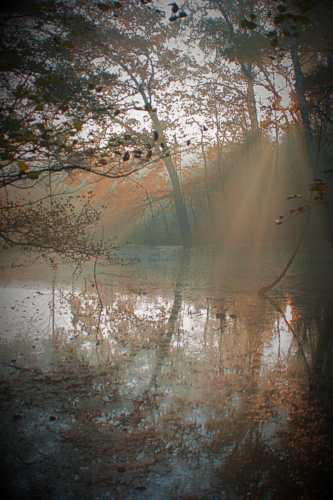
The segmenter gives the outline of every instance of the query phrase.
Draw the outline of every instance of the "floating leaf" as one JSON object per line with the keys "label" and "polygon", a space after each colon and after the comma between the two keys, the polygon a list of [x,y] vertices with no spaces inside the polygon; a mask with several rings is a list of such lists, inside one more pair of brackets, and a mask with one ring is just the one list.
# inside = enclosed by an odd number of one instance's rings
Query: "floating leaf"
{"label": "floating leaf", "polygon": [[275,30],[273,31],[271,31],[265,34],[266,37],[272,37],[277,35],[277,31]]}
{"label": "floating leaf", "polygon": [[48,80],[44,77],[40,77],[36,79],[36,85],[43,87],[46,87],[48,84]]}
{"label": "floating leaf", "polygon": [[20,120],[16,119],[13,118],[7,122],[7,126],[8,130],[15,131],[17,131],[21,129],[21,124]]}
{"label": "floating leaf", "polygon": [[278,43],[278,40],[277,39],[273,39],[270,41],[270,45],[273,47],[277,47]]}
{"label": "floating leaf", "polygon": [[32,173],[28,173],[27,176],[31,179],[35,180],[38,179],[39,175],[37,172],[30,172]]}
{"label": "floating leaf", "polygon": [[50,85],[56,86],[60,84],[62,82],[62,78],[55,74],[52,74],[47,77],[40,77],[36,79],[36,85],[40,86],[41,87],[47,87]]}
{"label": "floating leaf", "polygon": [[74,127],[79,131],[83,130],[82,129],[82,123],[78,120],[77,119],[74,123]]}
{"label": "floating leaf", "polygon": [[322,183],[318,183],[317,186],[317,190],[320,191],[325,191],[328,187],[328,186],[327,182],[320,182]]}
{"label": "floating leaf", "polygon": [[304,207],[303,206],[299,206],[297,209],[298,212],[302,213],[304,211]]}
{"label": "floating leaf", "polygon": [[290,215],[296,211],[292,209],[290,210],[289,210],[288,214]]}
{"label": "floating leaf", "polygon": [[309,190],[310,191],[327,191],[325,190],[329,187],[328,186],[327,182],[323,182],[322,180],[318,179],[315,182],[310,185]]}
{"label": "floating leaf", "polygon": [[302,196],[299,194],[291,194],[293,195],[289,195],[287,198],[287,200],[296,198],[300,198]]}
{"label": "floating leaf", "polygon": [[303,13],[304,13],[310,10],[314,7],[314,3],[312,1],[308,0],[304,0],[296,3],[298,9]]}
{"label": "floating leaf", "polygon": [[177,20],[178,18],[178,16],[176,15],[174,15],[170,17],[169,20],[171,22],[173,22]]}
{"label": "floating leaf", "polygon": [[51,74],[49,77],[49,84],[52,85],[56,86],[60,84],[62,82],[62,78],[59,75],[55,74]]}
{"label": "floating leaf", "polygon": [[287,15],[285,14],[279,13],[281,14],[277,14],[274,18],[274,24],[277,25],[282,23],[287,19]]}
{"label": "floating leaf", "polygon": [[310,20],[307,16],[299,16],[298,21],[300,24],[305,26],[310,24],[311,21]]}
{"label": "floating leaf", "polygon": [[30,91],[27,89],[23,89],[25,88],[21,85],[19,85],[16,90],[13,91],[13,95],[18,98],[20,98],[25,97],[30,95]]}
{"label": "floating leaf", "polygon": [[19,161],[18,163],[19,167],[22,172],[26,172],[28,168],[26,162],[22,161]]}
{"label": "floating leaf", "polygon": [[251,30],[254,30],[257,26],[257,24],[252,21],[249,21],[245,19],[240,22],[240,26],[243,28],[247,28]]}
{"label": "floating leaf", "polygon": [[257,24],[255,22],[251,21],[249,21],[248,24],[248,29],[253,30],[257,27]]}
{"label": "floating leaf", "polygon": [[97,3],[97,7],[102,11],[105,12],[109,10],[110,8],[110,6],[106,4],[102,3]]}
{"label": "floating leaf", "polygon": [[279,219],[275,219],[274,222],[278,225],[282,224],[281,220]]}

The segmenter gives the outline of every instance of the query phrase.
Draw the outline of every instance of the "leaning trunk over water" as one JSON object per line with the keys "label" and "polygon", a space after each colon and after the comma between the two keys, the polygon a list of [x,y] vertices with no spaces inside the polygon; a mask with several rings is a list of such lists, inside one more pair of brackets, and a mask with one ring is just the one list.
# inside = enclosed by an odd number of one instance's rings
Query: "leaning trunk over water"
{"label": "leaning trunk over water", "polygon": [[[295,86],[297,97],[299,110],[301,114],[302,121],[305,141],[308,155],[308,160],[312,170],[314,181],[319,175],[318,152],[316,151],[314,138],[311,127],[307,101],[304,93],[303,74],[299,57],[297,42],[295,38],[291,38],[291,52],[295,76]],[[333,245],[332,214],[327,203],[324,207],[324,215],[327,232],[327,237],[332,247]]]}
{"label": "leaning trunk over water", "polygon": [[[314,180],[317,178],[318,172],[318,164],[313,135],[311,128],[309,112],[308,111],[308,105],[305,97],[303,81],[303,73],[300,61],[296,39],[291,36],[291,54],[294,68],[295,80],[295,88],[298,102],[298,106],[301,116],[305,141],[308,155],[308,161],[312,171]],[[305,236],[309,222],[310,212],[308,210],[306,218],[305,226],[293,253],[288,262],[278,277],[271,283],[267,286],[262,287],[258,292],[259,295],[263,296],[280,282],[285,275],[292,263]],[[326,210],[325,216],[327,227],[328,225],[327,231],[328,239],[333,247],[333,242],[331,226],[331,214]]]}

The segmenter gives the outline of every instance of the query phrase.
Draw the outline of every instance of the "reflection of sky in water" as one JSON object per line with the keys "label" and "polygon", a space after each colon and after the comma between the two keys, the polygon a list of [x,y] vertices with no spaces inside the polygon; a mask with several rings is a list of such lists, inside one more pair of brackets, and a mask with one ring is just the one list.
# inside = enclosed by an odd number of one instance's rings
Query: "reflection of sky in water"
{"label": "reflection of sky in water", "polygon": [[[7,342],[13,342],[19,339],[24,342],[33,339],[40,341],[48,339],[57,330],[73,341],[73,328],[75,316],[70,301],[80,297],[80,293],[71,294],[65,290],[55,290],[53,298],[52,288],[27,286],[8,286],[0,288],[1,308],[1,338]],[[230,356],[230,350],[236,348],[240,336],[246,335],[246,329],[226,314],[222,332],[220,322],[216,318],[216,310],[209,306],[203,307],[183,299],[178,315],[173,326],[174,330],[171,335],[169,355],[180,350],[181,354],[199,360],[207,357],[211,348],[218,349],[223,336],[224,356]],[[140,336],[141,326],[154,325],[160,329],[167,326],[174,298],[165,295],[151,295],[114,293],[110,304],[106,301],[100,315],[99,334],[105,341],[110,343],[113,355],[121,354],[127,356],[126,348],[115,347],[117,343],[114,338],[114,332],[119,328]],[[293,336],[284,318],[280,317],[275,320],[271,335],[268,335],[262,352],[261,364],[264,371],[274,369],[277,363],[286,362],[289,356],[297,351],[297,346],[293,344]],[[80,320],[75,323],[76,335],[83,335],[80,345],[81,352],[91,363],[96,363],[96,348],[93,328],[87,331],[84,321]],[[128,322],[124,328],[121,316],[130,302],[133,306],[133,314],[139,323]],[[80,302],[80,312],[87,313],[89,307],[98,305],[96,295]],[[132,362],[137,366],[143,366],[147,351],[136,355]],[[292,306],[288,303],[285,309],[285,317],[289,323],[292,319]],[[54,317],[51,316],[54,303]],[[95,309],[94,316],[96,321],[97,314]]]}
{"label": "reflection of sky in water", "polygon": [[[52,317],[51,313],[52,303],[52,289],[41,286],[37,288],[28,284],[23,286],[12,286],[0,287],[0,315],[1,337],[7,341],[13,341],[18,338],[25,339],[38,336],[39,339],[46,338],[50,336],[52,329]],[[71,325],[71,316],[69,304],[57,290],[54,299],[57,305],[55,309],[55,316],[54,320],[57,326],[66,330],[70,329]]]}
{"label": "reflection of sky in water", "polygon": [[[315,305],[303,301],[308,297],[300,285],[292,294],[290,281],[275,292],[281,312],[270,301],[261,299],[255,291],[262,278],[243,277],[247,267],[236,262],[233,268],[225,261],[217,268],[209,261],[195,260],[184,274],[178,273],[180,252],[163,250],[145,256],[143,268],[136,264],[119,270],[99,284],[103,305],[100,311],[97,292],[91,277],[73,289],[59,280],[53,293],[51,279],[47,285],[34,281],[9,281],[0,289],[1,367],[11,375],[20,373],[19,368],[28,367],[23,373],[40,377],[27,387],[29,392],[35,383],[39,391],[53,391],[52,406],[59,397],[59,414],[50,410],[60,424],[64,421],[76,436],[86,418],[89,423],[84,439],[85,444],[91,430],[110,432],[111,451],[107,451],[108,466],[116,460],[112,454],[116,432],[121,429],[125,449],[128,436],[138,437],[140,432],[147,433],[127,452],[126,460],[144,461],[148,453],[162,453],[173,480],[182,480],[184,495],[188,484],[193,486],[193,477],[197,477],[200,484],[210,484],[212,468],[222,466],[237,451],[257,440],[260,446],[277,446],[280,430],[286,431],[296,404],[300,405],[309,377],[297,341],[302,337],[303,325],[308,336],[316,337],[317,329],[313,324]],[[306,351],[309,365],[313,355],[305,341],[302,346]],[[157,482],[168,484],[164,469]],[[311,321],[302,320],[311,310]],[[315,299],[319,305],[323,297],[318,294]],[[239,273],[234,280],[233,269]],[[59,391],[63,380],[63,395]],[[294,273],[299,281],[301,273]],[[34,416],[39,415],[37,405]],[[44,381],[43,368],[47,376]]]}
{"label": "reflection of sky in water", "polygon": [[279,364],[280,369],[283,365],[286,367],[289,358],[296,354],[297,354],[298,348],[291,330],[291,324],[293,317],[291,304],[287,304],[285,308],[284,314],[275,320],[271,335],[269,336],[266,344],[263,349],[262,366],[263,374],[267,368],[271,370]]}
{"label": "reflection of sky in water", "polygon": [[[167,320],[167,318],[164,318],[163,310],[168,311],[172,308],[172,300],[167,300],[161,296],[154,297],[154,300],[150,299],[146,296],[142,296],[138,295],[136,299],[136,303],[134,313],[139,319],[144,319],[154,321],[163,321],[163,319]],[[123,300],[126,302],[126,295]]]}

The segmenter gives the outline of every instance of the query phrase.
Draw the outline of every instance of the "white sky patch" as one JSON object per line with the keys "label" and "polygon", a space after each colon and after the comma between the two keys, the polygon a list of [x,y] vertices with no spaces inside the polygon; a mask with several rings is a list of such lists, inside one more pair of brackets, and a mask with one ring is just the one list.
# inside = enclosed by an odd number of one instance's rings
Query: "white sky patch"
{"label": "white sky patch", "polygon": [[[41,286],[37,288],[28,283],[25,287],[15,286],[0,287],[0,325],[1,329],[0,333],[1,339],[9,343],[15,341],[20,338],[24,339],[37,337],[40,339],[49,337],[51,333],[52,311],[52,289]],[[54,317],[54,322],[57,327],[69,330],[72,326],[72,317],[68,302],[62,301],[59,292],[56,292],[54,299],[55,306]]]}
{"label": "white sky patch", "polygon": [[154,297],[154,299],[150,299],[146,296],[138,296],[136,302],[136,306],[134,310],[134,314],[140,319],[143,320],[160,321],[163,315],[163,311],[169,311],[172,306],[172,300],[167,300],[161,296]]}
{"label": "white sky patch", "polygon": [[288,360],[288,357],[294,355],[297,351],[297,346],[294,342],[293,334],[285,320],[290,324],[293,318],[292,310],[292,306],[288,303],[284,314],[285,318],[281,317],[276,320],[274,326],[273,335],[270,337],[269,344],[264,347],[262,360],[263,368],[273,369],[277,364],[282,362],[287,364]]}

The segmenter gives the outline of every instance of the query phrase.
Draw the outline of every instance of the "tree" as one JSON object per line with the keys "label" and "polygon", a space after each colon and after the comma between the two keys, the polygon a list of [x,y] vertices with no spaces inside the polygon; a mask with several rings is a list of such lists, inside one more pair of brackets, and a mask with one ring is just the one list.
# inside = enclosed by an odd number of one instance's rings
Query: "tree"
{"label": "tree", "polygon": [[[177,173],[173,163],[162,123],[151,101],[161,87],[162,65],[158,68],[158,51],[162,50],[163,42],[158,24],[160,13],[152,9],[115,2],[111,4],[82,4],[78,1],[57,3],[41,1],[27,5],[22,11],[18,8],[13,14],[6,10],[2,16],[4,56],[2,60],[3,92],[2,111],[3,124],[0,144],[2,178],[0,186],[38,180],[43,173],[66,172],[81,170],[109,178],[126,176],[162,160],[167,170],[172,186],[175,206],[184,245],[191,243],[191,231]],[[147,130],[144,114],[150,118],[152,126]],[[149,24],[149,28],[145,28],[143,21]],[[138,35],[139,30],[146,32]]]}
{"label": "tree", "polygon": [[45,259],[52,264],[57,255],[64,260],[76,262],[78,266],[93,258],[105,257],[111,262],[114,258],[114,242],[101,240],[96,231],[100,223],[100,213],[92,205],[92,192],[87,195],[76,196],[74,201],[72,195],[65,200],[61,197],[53,198],[47,198],[43,200],[22,202],[0,199],[0,210],[2,215],[0,226],[0,237],[3,242],[2,248],[6,249],[10,247],[19,248],[27,251],[38,250]]}
{"label": "tree", "polygon": [[[276,29],[265,34],[268,38],[272,37],[270,43],[279,53],[287,51],[284,46],[288,46],[293,64],[296,99],[298,110],[301,116],[302,126],[307,153],[308,163],[312,169],[313,181],[309,186],[310,195],[305,204],[298,207],[298,214],[307,213],[306,223],[300,238],[287,264],[277,278],[270,284],[262,288],[258,293],[262,295],[273,288],[283,278],[293,261],[306,233],[311,209],[320,203],[330,210],[330,203],[327,199],[327,193],[328,183],[319,178],[320,167],[319,158],[321,132],[316,139],[310,119],[309,106],[304,89],[304,74],[299,53],[299,45],[296,40],[301,38],[301,34],[307,35],[307,27],[312,24],[320,27],[323,14],[327,18],[332,18],[332,10],[326,1],[313,1],[287,2],[276,7],[277,12],[272,15],[271,10],[267,14]],[[328,35],[326,44],[320,35],[321,48],[329,67],[331,63],[332,43]],[[305,50],[308,55],[309,48],[313,47],[313,39],[310,35],[310,45],[308,38]],[[326,92],[326,109],[331,97],[331,89]],[[294,210],[290,210],[286,220],[294,217]],[[329,236],[331,236],[331,216],[329,222]],[[314,204],[310,199],[315,191]],[[276,220],[277,224],[281,224],[282,217]],[[298,196],[291,195],[290,199]],[[329,120],[328,116],[324,115]]]}
{"label": "tree", "polygon": [[70,3],[54,4],[46,2],[28,4],[21,13],[21,4],[17,5],[19,11],[9,15],[3,14],[1,71],[2,83],[2,123],[0,144],[1,164],[1,187],[23,180],[36,180],[43,173],[82,169],[113,177],[124,174],[117,172],[115,162],[105,160],[112,149],[112,145],[102,148],[89,148],[89,140],[82,133],[93,125],[103,127],[110,120],[106,115],[100,86],[95,85],[97,78],[100,85],[111,84],[114,80],[114,76],[106,73],[85,73],[86,68],[79,59],[75,61],[68,24],[84,31],[87,27],[84,20],[73,13],[69,16]]}
{"label": "tree", "polygon": [[246,88],[243,97],[246,103],[250,125],[251,134],[254,136],[258,135],[259,128],[254,87],[254,78],[255,80],[254,68],[256,61],[262,58],[262,39],[261,35],[249,29],[246,33],[240,24],[240,22],[246,14],[252,19],[257,18],[254,12],[257,2],[253,1],[247,2],[246,9],[242,1],[233,2],[230,0],[209,0],[207,3],[210,9],[219,13],[220,17],[214,16],[201,23],[205,28],[205,34],[213,42],[219,57],[234,63],[236,63],[241,72],[246,84]]}

